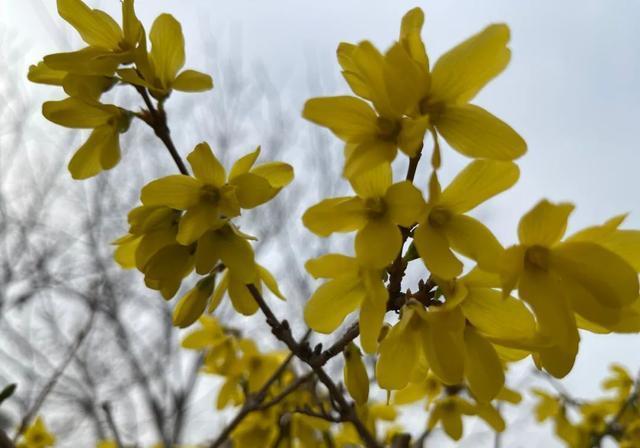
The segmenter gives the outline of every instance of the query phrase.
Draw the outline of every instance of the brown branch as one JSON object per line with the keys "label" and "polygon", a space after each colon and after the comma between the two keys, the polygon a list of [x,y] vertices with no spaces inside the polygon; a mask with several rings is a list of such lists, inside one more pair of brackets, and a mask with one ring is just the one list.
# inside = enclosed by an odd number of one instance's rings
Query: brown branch
{"label": "brown branch", "polygon": [[276,405],[286,398],[290,394],[300,387],[301,385],[310,380],[313,376],[313,371],[299,377],[292,382],[277,395],[269,401],[262,404],[259,408],[260,411],[265,410],[271,407]]}
{"label": "brown branch", "polygon": [[281,342],[285,343],[292,353],[302,361],[309,365],[315,373],[318,378],[327,389],[334,405],[335,410],[339,413],[342,419],[353,424],[359,435],[367,447],[372,448],[376,448],[380,446],[364,424],[357,415],[355,407],[353,403],[348,403],[343,394],[323,368],[313,362],[314,356],[309,347],[305,342],[298,344],[294,338],[287,321],[280,322],[271,310],[260,293],[254,285],[246,285],[249,291],[258,304],[274,334]]}
{"label": "brown branch", "polygon": [[1,428],[0,431],[0,448],[15,448],[15,446],[13,442],[8,436]]}
{"label": "brown branch", "polygon": [[167,121],[167,115],[161,104],[156,109],[146,89],[139,86],[134,86],[141,96],[148,110],[148,114],[135,115],[144,121],[153,129],[155,134],[163,143],[168,150],[170,154],[181,174],[189,176],[189,172],[177,150],[171,136]]}

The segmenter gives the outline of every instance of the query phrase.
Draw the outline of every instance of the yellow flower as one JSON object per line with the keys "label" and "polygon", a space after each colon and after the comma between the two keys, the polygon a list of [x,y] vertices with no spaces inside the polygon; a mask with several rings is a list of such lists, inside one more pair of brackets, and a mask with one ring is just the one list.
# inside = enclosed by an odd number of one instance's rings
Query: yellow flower
{"label": "yellow flower", "polygon": [[347,178],[351,178],[369,170],[382,163],[389,163],[395,159],[398,147],[411,158],[421,149],[425,133],[429,125],[429,118],[425,116],[413,118],[404,115],[416,104],[423,92],[420,83],[410,82],[415,80],[417,67],[402,49],[394,47],[384,56],[369,42],[365,41],[357,45],[341,44],[338,49],[338,58],[343,68],[343,74],[356,94],[370,100],[374,104],[375,110],[366,102],[355,97],[343,96],[310,99],[306,102],[303,112],[305,118],[315,123],[328,128],[347,144],[344,174]]}
{"label": "yellow flower", "polygon": [[329,279],[314,292],[305,306],[304,315],[305,321],[310,328],[322,333],[331,333],[340,325],[347,315],[358,309],[360,310],[360,337],[362,348],[368,353],[375,352],[386,309],[388,294],[382,279],[382,270],[368,268],[360,266],[355,258],[339,254],[328,254],[308,261],[305,266],[308,272],[315,278],[325,278]]}
{"label": "yellow flower", "polygon": [[244,447],[272,446],[278,435],[278,426],[269,418],[265,418],[264,413],[251,413],[237,426],[231,434],[231,438],[233,446]]}
{"label": "yellow flower", "polygon": [[630,394],[634,384],[634,380],[626,369],[622,366],[618,364],[612,364],[609,368],[611,371],[611,376],[607,377],[602,383],[602,388],[606,390],[614,389],[617,393],[617,396],[621,399],[626,399]]}
{"label": "yellow flower", "polygon": [[43,115],[49,120],[59,125],[71,128],[93,129],[88,139],[76,152],[69,163],[68,168],[74,179],[85,179],[97,175],[102,171],[113,168],[120,161],[120,153],[119,134],[127,130],[130,122],[130,116],[125,110],[113,105],[102,104],[89,98],[71,97],[64,100],[44,102],[42,109]]}
{"label": "yellow flower", "polygon": [[56,442],[55,436],[49,431],[41,417],[37,417],[36,419],[25,431],[21,442],[24,448],[45,448],[54,446]]}
{"label": "yellow flower", "polygon": [[362,360],[362,356],[360,351],[355,344],[350,343],[343,352],[345,360],[343,376],[344,376],[344,383],[349,393],[356,403],[360,405],[367,403],[369,394],[369,380],[365,366]]}
{"label": "yellow flower", "polygon": [[433,192],[428,202],[426,212],[415,232],[414,243],[428,270],[437,277],[448,279],[454,278],[462,272],[463,264],[453,253],[451,249],[476,261],[483,270],[498,271],[503,250],[502,246],[488,229],[477,220],[464,214],[490,198],[514,185],[519,176],[519,169],[515,163],[486,160],[477,160],[470,163],[450,184],[442,193]]}
{"label": "yellow flower", "polygon": [[[278,298],[285,300],[284,296],[280,291],[276,281],[272,274],[266,268],[256,263],[252,268],[240,265],[238,269],[230,268],[225,270],[219,283],[216,287],[209,306],[209,312],[213,312],[217,308],[225,293],[227,293],[235,310],[244,315],[253,315],[258,309],[258,304],[246,286],[247,284],[252,283],[260,293],[263,289],[263,284]],[[255,276],[249,281],[247,281],[247,272],[256,272]]]}
{"label": "yellow flower", "polygon": [[142,39],[135,58],[136,68],[127,68],[118,70],[118,73],[125,82],[148,88],[152,95],[159,99],[164,99],[174,90],[189,92],[199,92],[213,89],[213,81],[209,75],[191,69],[180,72],[185,63],[185,43],[180,23],[171,14],[162,14],[155,19],[150,32],[149,37],[152,44],[151,51],[147,54],[146,45],[146,39]]}
{"label": "yellow flower", "polygon": [[426,373],[422,372],[421,378],[417,381],[412,381],[405,387],[394,394],[393,402],[399,405],[412,403],[426,397],[427,401],[427,407],[443,392],[443,385],[431,371]]}
{"label": "yellow flower", "polygon": [[113,440],[102,440],[97,442],[96,447],[97,448],[118,448],[118,447],[117,443]]}
{"label": "yellow flower", "polygon": [[539,203],[520,220],[518,231],[520,244],[506,250],[501,274],[504,294],[508,294],[514,288],[518,287],[519,297],[531,307],[537,318],[541,334],[553,342],[553,346],[540,349],[538,361],[552,375],[559,377],[566,375],[572,367],[578,350],[579,337],[574,312],[585,319],[606,328],[619,322],[622,311],[638,298],[638,277],[634,268],[620,256],[600,245],[589,241],[561,241],[566,229],[568,218],[573,209],[572,204],[553,204],[545,200]]}
{"label": "yellow flower", "polygon": [[390,264],[400,251],[402,243],[402,235],[398,226],[408,227],[415,223],[425,206],[421,193],[412,183],[405,181],[392,184],[391,166],[383,164],[370,171],[352,179],[351,183],[358,196],[326,199],[307,210],[303,216],[303,222],[310,230],[319,235],[326,236],[334,232],[347,232],[358,230],[355,241],[356,255],[361,264],[375,268],[383,268]]}
{"label": "yellow flower", "polygon": [[90,8],[80,0],[57,0],[58,14],[76,29],[88,46],[78,51],[48,55],[44,59],[45,64],[52,69],[65,71],[83,75],[101,75],[112,76],[119,64],[127,64],[133,62],[134,52],[140,41],[144,39],[144,32],[140,23],[135,14],[133,0],[122,0],[122,12],[123,26],[121,27],[116,21],[103,11]]}
{"label": "yellow flower", "polygon": [[173,243],[165,246],[160,249],[149,258],[143,269],[145,285],[149,288],[159,291],[164,299],[168,300],[172,298],[178,290],[183,279],[192,272],[195,262],[195,245],[185,246],[177,243]]}
{"label": "yellow flower", "polygon": [[141,190],[141,201],[148,206],[165,206],[186,212],[181,218],[176,239],[180,244],[187,245],[197,240],[208,230],[221,228],[229,219],[240,215],[240,209],[253,208],[273,198],[293,177],[293,170],[289,165],[281,163],[273,163],[260,166],[251,169],[260,152],[260,148],[238,160],[231,170],[228,181],[225,169],[214,155],[207,143],[201,143],[191,152],[187,158],[193,170],[195,177],[184,175],[171,175],[152,181]]}
{"label": "yellow flower", "polygon": [[128,269],[136,267],[143,272],[149,259],[161,249],[166,246],[175,243],[180,217],[180,212],[166,207],[152,207],[143,205],[133,209],[128,213],[129,233],[112,242],[117,248],[114,254],[114,258],[123,268]]}
{"label": "yellow flower", "polygon": [[116,82],[115,78],[107,76],[91,75],[82,75],[60,70],[53,70],[42,61],[35,65],[30,65],[27,78],[32,82],[51,85],[61,86],[70,97],[77,97],[89,100],[98,100],[102,94],[110,89]]}
{"label": "yellow flower", "polygon": [[420,38],[420,33],[424,20],[424,14],[420,8],[414,8],[403,17],[400,35],[400,44],[420,68],[423,75],[425,95],[419,99],[415,114],[426,115],[439,134],[443,136],[453,149],[468,157],[501,160],[512,160],[526,153],[526,143],[511,127],[482,108],[469,103],[484,86],[507,67],[511,53],[507,46],[510,36],[509,28],[503,24],[492,25],[458,45],[440,57],[431,70],[424,46]]}
{"label": "yellow flower", "polygon": [[209,275],[198,281],[195,287],[186,293],[179,301],[173,311],[173,325],[182,328],[186,328],[195,322],[204,312],[207,306],[208,301],[212,294],[215,284],[215,276]]}
{"label": "yellow flower", "polygon": [[463,429],[462,415],[475,415],[477,412],[474,406],[469,402],[457,396],[453,395],[437,400],[431,413],[430,413],[427,425],[430,430],[434,428],[439,421],[442,425],[445,433],[454,440],[458,440],[462,437]]}

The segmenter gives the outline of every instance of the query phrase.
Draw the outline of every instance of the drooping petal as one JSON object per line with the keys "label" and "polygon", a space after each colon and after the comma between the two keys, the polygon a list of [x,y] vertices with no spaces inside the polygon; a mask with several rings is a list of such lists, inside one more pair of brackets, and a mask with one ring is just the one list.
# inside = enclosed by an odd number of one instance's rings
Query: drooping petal
{"label": "drooping petal", "polygon": [[409,383],[420,345],[420,339],[417,337],[415,329],[410,325],[401,326],[398,324],[391,329],[389,333],[382,341],[379,348],[379,357],[376,366],[376,377],[379,385],[382,389],[391,390],[398,390],[402,389]]}
{"label": "drooping petal", "polygon": [[362,174],[382,164],[389,164],[394,160],[397,154],[396,144],[385,140],[374,139],[365,141],[356,145],[349,153],[346,160],[343,172],[343,176],[349,179]]}
{"label": "drooping petal", "polygon": [[551,266],[559,271],[563,277],[570,277],[587,289],[601,305],[611,307],[619,307],[631,304],[637,299],[639,291],[638,276],[634,268],[621,257],[605,248],[597,244],[589,242],[576,242],[563,243],[554,248],[551,252],[550,262]]}
{"label": "drooping petal", "polygon": [[548,372],[557,377],[563,377],[570,371],[573,366],[578,349],[579,337],[576,326],[575,319],[563,290],[559,284],[557,279],[546,272],[529,269],[525,269],[520,279],[519,290],[520,297],[531,306],[536,316],[541,333],[546,336],[554,343],[554,347],[540,349],[540,359],[542,364]]}
{"label": "drooping petal", "polygon": [[375,135],[377,131],[376,120],[377,118],[375,113],[367,103],[357,98],[348,96],[339,96],[337,97],[329,97],[315,98],[311,99],[306,102],[302,113],[303,117],[321,126],[329,128],[336,136],[345,141],[360,141],[371,138]]}
{"label": "drooping petal", "polygon": [[414,244],[427,268],[433,275],[446,279],[456,278],[462,271],[463,265],[455,256],[450,249],[448,240],[443,232],[430,226],[428,222],[423,222],[416,230],[414,234]]}
{"label": "drooping petal", "polygon": [[213,81],[210,75],[194,70],[184,70],[177,76],[172,85],[172,88],[179,91],[188,92],[201,92],[209,90],[213,88]]}
{"label": "drooping petal", "polygon": [[490,160],[475,160],[467,165],[442,192],[438,204],[456,213],[464,213],[471,210],[496,195],[508,189],[516,183],[519,177],[519,169],[516,163]]}
{"label": "drooping petal", "polygon": [[260,279],[269,290],[277,297],[285,301],[285,298],[279,288],[276,280],[269,270],[260,265],[257,265],[258,273]]}
{"label": "drooping petal", "polygon": [[310,230],[320,236],[327,236],[335,232],[350,232],[362,228],[366,222],[366,213],[363,202],[360,198],[354,197],[342,197],[326,199],[308,209],[304,214],[302,219],[305,226]]}
{"label": "drooping petal", "polygon": [[509,62],[511,53],[507,46],[510,36],[509,28],[503,24],[496,24],[488,27],[460,44],[440,57],[434,66],[432,72],[431,94],[440,101],[463,103],[470,101],[477,93],[483,87],[492,79],[502,72]]}
{"label": "drooping petal", "polygon": [[76,29],[84,41],[91,46],[114,50],[118,48],[120,41],[123,38],[122,31],[116,21],[105,13],[99,10],[91,9],[80,0],[57,0],[57,7],[59,15],[63,18]]}
{"label": "drooping petal", "polygon": [[87,47],[80,50],[46,55],[43,59],[46,65],[55,70],[59,70],[81,75],[108,76],[112,76],[118,67],[122,58],[108,50],[95,47]]}
{"label": "drooping petal", "polygon": [[59,70],[55,70],[46,65],[43,60],[36,65],[31,65],[29,68],[27,77],[31,82],[43,84],[54,85],[61,86],[67,73],[66,71]]}
{"label": "drooping petal", "polygon": [[221,257],[221,247],[219,243],[220,238],[219,238],[215,230],[211,230],[206,232],[199,238],[195,254],[195,268],[197,273],[201,275],[208,273],[215,267],[215,265]]}
{"label": "drooping petal", "polygon": [[426,132],[430,125],[430,119],[428,115],[424,115],[417,118],[411,118],[405,117],[401,119],[401,129],[397,139],[398,146],[408,157],[414,157],[423,146],[424,139]]}
{"label": "drooping petal", "polygon": [[350,395],[358,405],[363,405],[368,401],[369,391],[369,380],[359,349],[351,342],[344,350],[345,361],[343,375],[344,379],[344,383]]}
{"label": "drooping petal", "polygon": [[68,168],[73,178],[78,180],[92,177],[104,170],[112,168],[117,164],[120,159],[119,133],[116,129],[108,125],[104,125],[94,129],[88,139],[76,152],[69,163]]}
{"label": "drooping petal", "polygon": [[183,66],[185,61],[184,44],[184,38],[180,24],[171,14],[161,14],[154,21],[150,31],[149,36],[152,46],[150,53],[150,60],[154,68],[155,73],[163,88],[170,88],[178,72]]}
{"label": "drooping petal", "polygon": [[305,307],[304,314],[305,321],[308,326],[314,330],[323,333],[331,333],[341,324],[345,317],[359,307],[364,297],[365,292],[360,285],[360,280],[356,277],[347,276],[328,281],[320,286],[311,296]]}
{"label": "drooping petal", "polygon": [[78,97],[87,100],[97,100],[102,94],[110,89],[116,82],[114,78],[104,76],[78,75],[70,73],[64,79],[62,84],[65,92],[72,97]]}
{"label": "drooping petal", "polygon": [[464,370],[464,332],[465,324],[464,317],[458,307],[453,310],[427,313],[428,320],[421,326],[422,342],[424,353],[430,368],[437,377],[444,383],[448,385],[454,385],[462,382]]}
{"label": "drooping petal", "polygon": [[202,182],[219,188],[223,186],[226,180],[226,174],[225,169],[213,153],[208,143],[202,142],[196,146],[192,152],[186,157],[194,173],[194,176]]}
{"label": "drooping petal", "polygon": [[401,248],[402,242],[402,235],[399,227],[388,219],[383,218],[381,219],[369,220],[365,226],[358,231],[355,240],[355,247],[356,257],[362,265],[377,268],[383,268],[392,262],[398,254]]}
{"label": "drooping petal", "polygon": [[479,267],[484,270],[492,272],[498,272],[501,266],[504,249],[489,229],[479,221],[471,217],[463,215],[453,215],[448,223],[443,229],[453,249],[463,255],[476,261]]}
{"label": "drooping petal", "polygon": [[551,246],[561,240],[566,230],[568,218],[575,207],[569,203],[561,203],[555,204],[543,199],[531,210],[521,218],[518,228],[519,239],[522,244],[533,245]]}
{"label": "drooping petal", "polygon": [[217,242],[218,248],[222,262],[232,271],[234,277],[246,284],[253,283],[258,280],[257,277],[258,271],[255,262],[255,257],[253,249],[247,240],[225,229],[217,233]]}
{"label": "drooping petal", "polygon": [[145,206],[158,206],[162,205],[179,210],[184,210],[194,206],[199,202],[200,198],[201,182],[194,178],[183,175],[171,175],[153,181],[144,186],[141,192],[141,200]]}
{"label": "drooping petal", "polygon": [[408,181],[403,181],[392,185],[387,191],[385,195],[385,201],[390,219],[395,223],[404,227],[408,227],[415,223],[422,215],[425,209],[426,205],[421,192],[415,185]]}
{"label": "drooping petal", "polygon": [[192,243],[201,237],[207,230],[219,228],[224,224],[225,220],[221,219],[218,208],[206,203],[200,203],[188,209],[182,217],[179,223],[178,232],[176,239],[180,244],[187,245]]}
{"label": "drooping petal", "polygon": [[382,327],[387,308],[388,292],[381,278],[380,272],[376,271],[365,271],[363,274],[363,281],[366,293],[361,305],[359,325],[360,331],[360,339],[362,347],[366,353],[375,353],[378,345],[377,341]]}
{"label": "drooping petal", "polygon": [[308,260],[305,264],[306,270],[315,278],[335,278],[343,275],[352,274],[357,274],[359,267],[357,260],[355,258],[340,254],[332,253]]}
{"label": "drooping petal", "polygon": [[174,327],[185,328],[192,324],[202,315],[205,310],[212,288],[208,295],[199,290],[198,285],[181,298],[174,309],[172,319]]}
{"label": "drooping petal", "polygon": [[229,276],[228,293],[229,297],[235,310],[241,314],[248,316],[255,314],[260,307],[249,290],[246,286],[246,283],[234,275],[231,270]]}
{"label": "drooping petal", "polygon": [[464,332],[465,354],[464,362],[465,376],[468,382],[474,397],[480,401],[487,402],[493,400],[504,385],[505,378],[502,365],[494,348],[491,343],[478,334],[472,327],[467,325]]}
{"label": "drooping petal", "polygon": [[441,135],[455,150],[468,157],[507,161],[515,159],[521,156],[526,152],[527,146],[521,136],[508,125],[482,108],[468,104],[457,106],[447,106],[439,117],[431,119]]}
{"label": "drooping petal", "polygon": [[567,297],[574,312],[588,321],[596,324],[604,328],[610,328],[615,326],[622,318],[625,307],[618,307],[606,306],[612,304],[602,304],[589,287],[570,277],[564,276],[561,283]]}

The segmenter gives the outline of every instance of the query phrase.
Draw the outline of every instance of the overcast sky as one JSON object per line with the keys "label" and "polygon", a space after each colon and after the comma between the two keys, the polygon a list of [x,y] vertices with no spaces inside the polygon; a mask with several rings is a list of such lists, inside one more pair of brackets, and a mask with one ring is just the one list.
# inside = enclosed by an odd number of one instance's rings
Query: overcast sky
{"label": "overcast sky", "polygon": [[[331,80],[338,74],[334,51],[340,41],[371,40],[383,49],[396,39],[402,14],[415,5],[424,8],[427,17],[423,35],[432,61],[453,45],[493,22],[506,22],[511,28],[513,57],[508,69],[474,100],[512,125],[528,141],[529,153],[520,161],[522,176],[517,186],[480,211],[505,245],[515,241],[517,220],[540,199],[569,200],[577,204],[569,230],[597,223],[621,212],[630,212],[628,226],[640,227],[640,151],[637,134],[640,118],[640,2],[632,0],[521,1],[505,0],[439,0],[435,1],[327,0],[320,1],[276,0],[138,0],[137,8],[148,29],[156,14],[169,11],[183,23],[188,47],[187,65],[197,69],[202,32],[212,33],[236,44],[249,61],[262,61],[277,85],[280,81],[290,100],[301,108],[309,89],[301,89],[310,67]],[[622,361],[635,370],[639,369],[638,336],[585,337],[576,367],[566,382],[579,395],[594,394],[610,360]],[[61,23],[55,16],[55,0],[0,0],[0,21],[28,44],[33,58],[61,49],[50,38],[51,27]],[[462,159],[447,152],[444,158],[451,174],[463,165]],[[88,2],[118,15],[118,0]],[[321,93],[341,94],[349,92],[343,84],[336,84],[336,91]],[[309,126],[300,117],[294,126]]]}

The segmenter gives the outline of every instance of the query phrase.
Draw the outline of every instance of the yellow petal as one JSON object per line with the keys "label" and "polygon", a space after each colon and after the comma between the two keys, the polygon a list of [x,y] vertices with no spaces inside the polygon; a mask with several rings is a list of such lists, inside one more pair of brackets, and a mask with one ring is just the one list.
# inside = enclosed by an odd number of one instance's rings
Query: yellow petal
{"label": "yellow petal", "polygon": [[141,23],[135,14],[134,5],[134,0],[123,0],[122,5],[123,34],[124,40],[127,43],[129,47],[133,48],[141,38],[141,35],[144,31]]}
{"label": "yellow petal", "polygon": [[188,92],[200,92],[209,90],[213,88],[213,81],[210,75],[193,70],[185,70],[178,75],[172,85],[172,88],[179,91]]}
{"label": "yellow petal", "polygon": [[173,312],[173,318],[172,316],[173,325],[180,328],[186,328],[195,322],[204,312],[213,288],[213,284],[212,284],[208,295],[197,286],[184,295],[177,304]]}
{"label": "yellow petal", "polygon": [[131,68],[126,68],[122,69],[118,69],[117,73],[125,84],[126,83],[136,86],[140,86],[152,89],[153,87],[148,81],[141,77],[138,70]]}
{"label": "yellow petal", "polygon": [[638,276],[634,268],[621,257],[597,244],[588,242],[567,242],[559,245],[551,251],[550,265],[559,271],[563,277],[570,277],[587,289],[601,305],[611,307],[618,307],[631,304],[637,299],[639,289]]}
{"label": "yellow petal", "polygon": [[106,124],[111,120],[120,116],[119,109],[115,106],[90,103],[78,98],[69,98],[59,101],[50,101],[43,103],[42,110],[43,115],[49,120],[59,125],[71,128],[95,128]]}
{"label": "yellow petal", "polygon": [[292,166],[288,164],[280,162],[270,162],[268,163],[260,164],[251,170],[252,173],[266,179],[273,188],[282,188],[289,184],[294,179],[294,170]]}
{"label": "yellow petal", "polygon": [[402,242],[402,235],[400,229],[392,222],[388,219],[383,218],[381,219],[369,220],[365,226],[357,233],[355,240],[355,247],[356,257],[362,265],[377,268],[383,268],[392,262],[398,254],[401,248]]}
{"label": "yellow petal", "polygon": [[439,101],[464,103],[470,101],[489,81],[502,72],[509,62],[511,53],[507,46],[510,37],[509,28],[503,24],[496,24],[488,27],[452,49],[439,58],[432,70],[432,77],[431,94]]}
{"label": "yellow petal", "polygon": [[199,203],[193,207],[189,208],[182,217],[179,223],[178,232],[176,239],[178,243],[185,245],[189,245],[201,237],[207,230],[221,227],[225,221],[221,219],[217,208],[207,203]]}
{"label": "yellow petal", "polygon": [[384,140],[374,139],[376,140],[370,140],[357,144],[349,154],[345,163],[343,172],[343,176],[349,179],[362,174],[382,164],[389,164],[394,160],[397,154],[397,149],[395,143]]}
{"label": "yellow petal", "polygon": [[431,118],[439,132],[452,148],[466,156],[474,158],[483,158],[506,161],[515,159],[523,155],[527,148],[526,142],[510,126],[480,107],[468,104],[459,106],[447,106],[438,118]]}
{"label": "yellow petal", "polygon": [[358,96],[365,99],[371,99],[371,92],[365,81],[361,75],[353,57],[355,52],[357,51],[357,46],[349,43],[341,42],[338,47],[337,52],[338,61],[343,70],[342,69],[342,74],[352,91]]}
{"label": "yellow petal", "polygon": [[358,405],[362,405],[368,402],[369,388],[369,379],[359,349],[351,342],[343,352],[345,360],[343,374],[345,386],[351,396]]}
{"label": "yellow petal", "polygon": [[387,308],[388,294],[387,290],[381,278],[380,272],[376,271],[365,271],[362,275],[366,293],[365,297],[361,305],[359,326],[360,330],[360,339],[362,347],[366,353],[375,353],[377,348],[380,333],[383,323]]}
{"label": "yellow petal", "polygon": [[420,36],[424,22],[424,14],[421,8],[415,7],[407,12],[403,17],[401,23],[400,40],[413,59],[426,69],[429,67],[429,63],[425,48]]}
{"label": "yellow petal", "polygon": [[255,163],[260,154],[261,148],[259,145],[255,150],[241,157],[235,161],[230,171],[229,178],[233,179],[241,175],[249,172]]}
{"label": "yellow petal", "polygon": [[111,51],[95,47],[87,47],[77,51],[53,54],[45,56],[43,59],[46,65],[55,70],[70,72],[80,75],[112,76],[120,64],[121,59],[117,54],[113,54]]}
{"label": "yellow petal", "polygon": [[356,47],[351,56],[353,63],[355,73],[367,87],[375,108],[381,116],[391,119],[400,117],[403,111],[394,109],[387,87],[387,81],[385,78],[385,64],[384,57],[374,45],[367,41],[362,41]]}
{"label": "yellow petal", "polygon": [[124,237],[128,240],[121,240],[115,243],[118,245],[114,253],[114,259],[123,269],[131,269],[136,267],[135,260],[135,253],[141,238],[129,234]]}
{"label": "yellow petal", "polygon": [[305,306],[304,315],[306,324],[312,329],[321,333],[331,333],[341,324],[345,317],[359,307],[364,297],[365,292],[360,285],[360,280],[356,277],[347,276],[331,280],[323,284],[314,292]]}
{"label": "yellow petal", "polygon": [[536,316],[541,333],[549,338],[556,346],[540,350],[540,358],[543,365],[548,372],[557,377],[563,377],[571,370],[577,353],[579,339],[574,316],[569,307],[568,301],[556,278],[545,272],[529,269],[525,269],[520,280],[519,289],[520,297],[531,306]]}
{"label": "yellow petal", "polygon": [[[255,257],[253,249],[247,240],[232,233],[231,234],[235,236],[229,236],[229,232],[220,232],[217,241],[218,248],[222,262],[227,266],[232,273],[234,277],[246,284],[252,283],[256,281],[258,272],[255,263]],[[227,234],[224,236],[220,236],[220,233]]]}
{"label": "yellow petal", "polygon": [[317,124],[329,128],[336,136],[345,141],[361,141],[375,135],[377,131],[376,119],[376,115],[369,105],[360,99],[348,96],[340,96],[336,97],[330,97],[314,98],[307,101],[302,114],[304,118]]}
{"label": "yellow petal", "polygon": [[278,190],[273,188],[266,179],[252,173],[246,173],[232,179],[229,184],[236,186],[235,194],[241,208],[248,209],[256,207],[268,201],[276,195]]}
{"label": "yellow petal", "polygon": [[464,362],[465,366],[465,375],[472,393],[477,400],[487,402],[492,400],[503,387],[505,378],[502,365],[494,348],[491,343],[478,334],[472,327],[467,325],[464,332],[465,354]]}
{"label": "yellow petal", "polygon": [[341,197],[326,199],[306,210],[302,218],[303,222],[306,227],[317,235],[325,237],[335,232],[350,232],[362,228],[366,222],[366,213],[363,202],[360,198],[354,197]]}
{"label": "yellow petal", "polygon": [[103,170],[109,169],[115,166],[120,159],[119,133],[113,126],[105,125],[94,129],[88,139],[76,152],[69,163],[68,168],[71,174],[74,179],[86,179],[94,176],[98,174]]}
{"label": "yellow petal", "polygon": [[448,385],[454,385],[462,382],[464,370],[464,318],[458,307],[453,310],[427,313],[428,321],[421,326],[422,338],[422,344],[429,367],[439,380]]}
{"label": "yellow petal", "polygon": [[387,336],[382,340],[379,350],[379,357],[376,366],[376,377],[379,385],[382,389],[391,390],[396,390],[403,389],[409,382],[414,365],[415,365],[421,340],[417,337],[415,329],[405,326],[396,325],[392,328]]}
{"label": "yellow petal", "polygon": [[416,230],[414,234],[414,244],[427,268],[433,275],[446,279],[452,279],[459,275],[462,271],[463,265],[455,256],[450,249],[448,240],[442,231],[435,229],[426,222],[420,225]]}
{"label": "yellow petal", "polygon": [[[611,307],[610,304],[604,304],[593,294],[591,289],[572,278],[567,276],[563,276],[561,284],[564,289],[566,297],[569,299],[571,307],[575,313],[592,323],[594,323],[604,328],[610,328],[619,323],[625,310],[625,307]],[[606,299],[606,297],[600,297],[600,299]]]}
{"label": "yellow petal", "polygon": [[555,204],[543,199],[531,210],[521,218],[518,228],[519,239],[522,244],[533,245],[551,246],[561,240],[566,230],[568,218],[574,208],[573,204],[565,203],[561,203]]}
{"label": "yellow petal", "polygon": [[463,431],[463,425],[461,416],[459,413],[447,412],[443,412],[441,421],[443,426],[444,430],[448,436],[457,441],[462,437]]}
{"label": "yellow petal", "polygon": [[123,36],[120,27],[110,16],[99,10],[92,9],[79,0],[57,0],[58,14],[76,29],[86,43],[92,46],[113,50],[117,49]]}
{"label": "yellow petal", "polygon": [[220,239],[216,231],[211,230],[203,234],[198,241],[195,254],[195,267],[197,273],[202,275],[211,271],[220,258],[221,247],[219,243]]}
{"label": "yellow petal", "polygon": [[393,110],[403,114],[407,114],[414,111],[419,101],[423,99],[427,92],[428,84],[425,70],[412,58],[402,43],[397,42],[389,49],[385,55],[385,80],[391,106]]}
{"label": "yellow petal", "polygon": [[401,119],[401,129],[397,139],[398,146],[408,157],[414,157],[423,146],[423,143],[426,132],[430,125],[430,119],[428,115],[424,115],[414,119],[406,117]]}
{"label": "yellow petal", "polygon": [[363,199],[372,198],[380,198],[384,196],[387,190],[391,186],[392,180],[392,172],[390,164],[382,164],[362,174],[353,177],[349,180],[355,192]]}
{"label": "yellow petal", "polygon": [[491,404],[487,403],[480,403],[476,408],[476,415],[490,425],[493,430],[499,433],[504,431],[506,427],[505,421],[500,414]]}
{"label": "yellow petal", "polygon": [[55,70],[46,65],[43,60],[36,65],[30,65],[27,77],[31,82],[44,84],[61,86],[64,78],[67,74],[67,71]]}
{"label": "yellow petal", "polygon": [[279,288],[276,280],[269,270],[260,265],[257,265],[259,275],[260,279],[274,295],[283,300],[285,300],[284,296],[281,292]]}
{"label": "yellow petal", "polygon": [[171,175],[153,181],[144,186],[141,192],[141,200],[144,205],[153,206],[163,205],[174,209],[183,210],[193,207],[199,202],[200,198],[201,182],[194,178],[183,175]]}
{"label": "yellow petal", "polygon": [[230,299],[235,310],[241,314],[248,316],[255,314],[259,307],[258,303],[257,303],[247,287],[245,282],[238,278],[231,272],[229,276],[228,293]]}
{"label": "yellow petal", "polygon": [[178,72],[182,67],[185,61],[184,44],[184,39],[180,23],[170,14],[162,14],[157,17],[153,23],[149,36],[152,46],[150,53],[150,58],[156,74],[163,88],[170,88]]}
{"label": "yellow petal", "polygon": [[492,197],[508,189],[516,183],[519,177],[519,167],[514,163],[489,160],[475,160],[467,165],[442,192],[438,204],[456,213],[464,213],[471,210]]}
{"label": "yellow petal", "polygon": [[226,180],[226,173],[224,168],[215,156],[208,143],[202,142],[196,146],[192,152],[186,157],[194,173],[194,176],[202,182],[219,188],[223,186]]}
{"label": "yellow petal", "polygon": [[65,91],[70,97],[78,97],[90,100],[97,100],[102,94],[110,89],[116,82],[114,78],[103,76],[80,75],[72,74],[73,73],[66,75],[62,84]]}
{"label": "yellow petal", "polygon": [[352,274],[354,275],[358,273],[359,265],[355,258],[340,254],[335,254],[331,253],[309,260],[305,264],[306,270],[315,278],[335,278],[340,276]]}
{"label": "yellow petal", "polygon": [[444,230],[452,248],[457,252],[476,261],[479,267],[484,270],[497,273],[500,269],[504,249],[489,229],[484,226],[481,222],[471,217],[463,215],[454,215],[444,228]]}
{"label": "yellow petal", "polygon": [[393,222],[404,227],[408,227],[415,223],[423,213],[426,206],[421,191],[414,186],[410,181],[403,181],[392,185],[387,191],[385,195],[385,202],[388,208],[387,210],[390,218]]}
{"label": "yellow petal", "polygon": [[499,291],[487,288],[469,288],[467,296],[461,305],[464,315],[480,333],[489,338],[512,340],[530,340],[536,335],[536,324],[533,316],[523,303],[510,296],[503,298]]}

